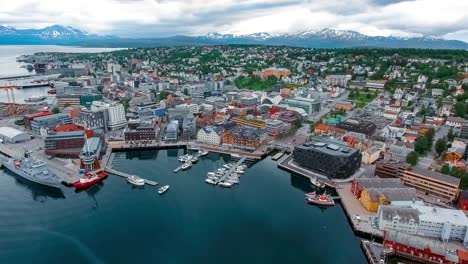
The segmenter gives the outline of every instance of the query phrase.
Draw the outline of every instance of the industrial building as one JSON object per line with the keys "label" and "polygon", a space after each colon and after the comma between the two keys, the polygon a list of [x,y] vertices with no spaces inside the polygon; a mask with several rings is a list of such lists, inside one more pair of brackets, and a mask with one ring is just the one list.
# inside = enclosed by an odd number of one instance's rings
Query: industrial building
{"label": "industrial building", "polygon": [[9,127],[0,127],[0,138],[3,142],[16,143],[26,141],[31,139],[31,137],[28,133]]}
{"label": "industrial building", "polygon": [[329,177],[330,178],[347,178],[351,176],[360,168],[362,155],[356,149],[350,148],[343,144],[332,141],[312,141],[295,147],[293,153],[294,162],[298,165]]}
{"label": "industrial building", "polygon": [[409,164],[394,162],[380,161],[376,163],[374,175],[379,177],[390,178],[400,178],[405,186],[413,187],[419,191],[424,193],[427,195],[431,195],[447,201],[453,202],[457,199],[459,191],[460,179],[452,176],[446,175],[433,171],[416,167],[410,167]]}
{"label": "industrial building", "polygon": [[60,114],[57,114],[42,116],[34,118],[31,122],[31,131],[37,134],[40,134],[42,128],[43,129],[47,129],[51,130],[55,128],[56,126],[66,124],[71,124],[73,120],[72,119],[68,114],[62,113],[58,113]]}
{"label": "industrial building", "polygon": [[56,157],[67,158],[78,158],[81,150],[85,142],[85,131],[72,131],[70,132],[66,132],[52,133],[48,134],[44,140],[45,152],[48,155]]}

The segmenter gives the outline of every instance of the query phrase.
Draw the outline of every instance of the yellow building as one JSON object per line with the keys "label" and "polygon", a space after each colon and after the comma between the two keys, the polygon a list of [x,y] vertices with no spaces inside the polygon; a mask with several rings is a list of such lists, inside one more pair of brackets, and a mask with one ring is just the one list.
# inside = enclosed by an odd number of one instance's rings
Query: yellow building
{"label": "yellow building", "polygon": [[414,201],[416,198],[416,190],[413,188],[408,188],[371,188],[365,189],[361,192],[361,196],[359,199],[364,208],[371,212],[377,212],[379,205],[386,205],[390,204],[395,201]]}

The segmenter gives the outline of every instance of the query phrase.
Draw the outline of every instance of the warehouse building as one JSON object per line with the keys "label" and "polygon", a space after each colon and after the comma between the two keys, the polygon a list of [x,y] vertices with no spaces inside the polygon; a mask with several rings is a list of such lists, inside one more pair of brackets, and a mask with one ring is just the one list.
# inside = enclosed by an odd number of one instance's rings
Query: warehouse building
{"label": "warehouse building", "polygon": [[31,136],[29,134],[11,127],[0,127],[0,139],[4,140],[3,141],[3,142],[16,143],[25,141],[31,139]]}

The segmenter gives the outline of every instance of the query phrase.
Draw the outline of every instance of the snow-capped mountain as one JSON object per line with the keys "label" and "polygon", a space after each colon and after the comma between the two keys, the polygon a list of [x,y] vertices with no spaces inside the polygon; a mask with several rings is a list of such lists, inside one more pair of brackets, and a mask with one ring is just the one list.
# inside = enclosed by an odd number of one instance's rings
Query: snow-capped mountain
{"label": "snow-capped mountain", "polygon": [[74,28],[58,25],[54,25],[41,29],[17,29],[0,25],[0,44],[43,44],[76,45],[95,47],[148,47],[171,46],[184,46],[191,45],[195,46],[208,45],[243,44],[254,45],[278,45],[317,48],[350,48],[354,47],[383,48],[420,48],[443,49],[463,49],[468,50],[468,43],[461,41],[422,36],[403,37],[387,36],[368,36],[355,31],[324,28],[284,34],[275,34],[263,32],[248,34],[231,34],[211,33],[199,36],[176,36],[161,38],[121,38],[91,34]]}
{"label": "snow-capped mountain", "polygon": [[111,37],[109,36],[101,36],[93,34],[90,34],[84,31],[70,27],[58,25],[54,25],[39,29],[16,29],[12,27],[0,26],[0,44],[66,44],[70,42],[75,42],[93,39],[106,39]]}
{"label": "snow-capped mountain", "polygon": [[447,40],[440,38],[421,36],[423,37],[368,36],[355,31],[345,30],[337,30],[325,28],[305,31],[294,33],[280,34],[258,33],[243,35],[238,35],[213,33],[196,38],[207,41],[210,40],[216,42],[216,44],[253,44],[276,45],[283,45],[303,47],[328,48],[372,47],[395,48],[423,48],[446,49],[468,49],[468,44],[462,41],[452,40]]}

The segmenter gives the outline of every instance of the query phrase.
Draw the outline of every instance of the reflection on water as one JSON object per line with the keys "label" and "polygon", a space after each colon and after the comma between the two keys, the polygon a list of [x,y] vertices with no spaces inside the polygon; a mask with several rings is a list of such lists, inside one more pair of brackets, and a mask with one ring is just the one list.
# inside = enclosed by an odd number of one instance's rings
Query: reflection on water
{"label": "reflection on water", "polygon": [[6,170],[3,170],[4,177],[5,176],[11,177],[15,178],[15,184],[21,187],[30,191],[34,201],[42,202],[46,202],[47,198],[58,199],[64,199],[65,197],[61,189],[43,185],[36,183],[32,182],[17,175]]}
{"label": "reflection on water", "polygon": [[158,155],[158,151],[152,150],[135,150],[133,151],[129,151],[125,152],[125,158],[128,159],[150,160],[156,159]]}

